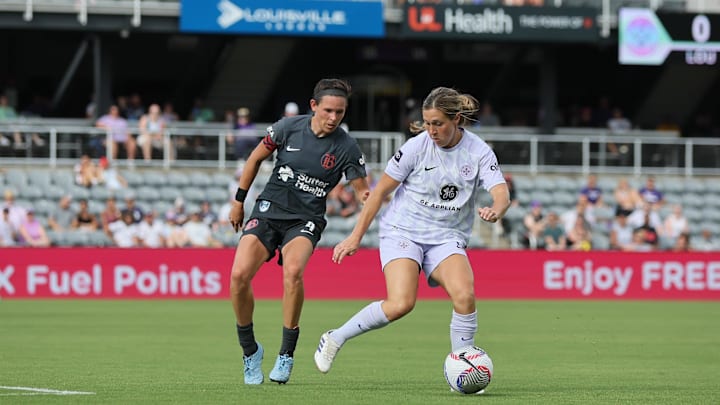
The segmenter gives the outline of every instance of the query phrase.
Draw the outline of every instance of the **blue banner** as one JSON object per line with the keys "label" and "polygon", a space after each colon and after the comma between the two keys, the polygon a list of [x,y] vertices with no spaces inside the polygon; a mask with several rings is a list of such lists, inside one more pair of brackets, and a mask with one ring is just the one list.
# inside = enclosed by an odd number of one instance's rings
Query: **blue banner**
{"label": "blue banner", "polygon": [[381,1],[284,0],[181,0],[180,31],[187,32],[225,34],[245,34],[299,36],[358,37],[383,37],[385,33],[383,6]]}

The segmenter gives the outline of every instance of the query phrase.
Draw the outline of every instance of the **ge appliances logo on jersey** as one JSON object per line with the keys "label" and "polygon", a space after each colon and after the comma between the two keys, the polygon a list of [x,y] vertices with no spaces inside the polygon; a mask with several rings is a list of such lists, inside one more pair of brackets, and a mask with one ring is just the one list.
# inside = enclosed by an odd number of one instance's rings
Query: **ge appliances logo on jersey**
{"label": "ge appliances logo on jersey", "polygon": [[278,174],[278,178],[284,182],[287,182],[294,178],[295,180],[294,186],[303,191],[314,195],[319,198],[325,197],[327,195],[326,188],[328,187],[329,183],[308,175],[299,172],[296,179],[295,172],[288,166],[279,167]]}

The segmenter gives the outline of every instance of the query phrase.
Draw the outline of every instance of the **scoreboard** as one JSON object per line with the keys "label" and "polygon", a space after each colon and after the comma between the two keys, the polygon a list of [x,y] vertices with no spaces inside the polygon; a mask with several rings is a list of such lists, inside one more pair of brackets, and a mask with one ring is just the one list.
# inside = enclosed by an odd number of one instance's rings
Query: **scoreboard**
{"label": "scoreboard", "polygon": [[631,8],[621,8],[619,14],[618,33],[619,51],[619,63],[630,65],[661,65],[671,58],[679,58],[687,64],[692,65],[717,65],[717,53],[720,52],[720,15],[679,13],[657,13],[651,9]]}

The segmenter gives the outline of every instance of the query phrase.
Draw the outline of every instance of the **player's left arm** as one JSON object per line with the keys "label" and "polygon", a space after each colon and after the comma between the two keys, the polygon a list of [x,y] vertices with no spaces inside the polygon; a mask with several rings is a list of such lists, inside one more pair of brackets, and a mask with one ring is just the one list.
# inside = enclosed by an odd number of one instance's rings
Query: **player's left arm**
{"label": "player's left arm", "polygon": [[510,201],[509,190],[506,183],[499,183],[491,188],[489,191],[493,201],[492,207],[483,207],[478,209],[479,216],[485,221],[493,223],[501,219],[505,214],[510,206]]}
{"label": "player's left arm", "polygon": [[369,189],[369,185],[366,177],[359,177],[350,181],[349,183],[353,188],[356,198],[359,202],[364,203],[367,199],[370,193]]}

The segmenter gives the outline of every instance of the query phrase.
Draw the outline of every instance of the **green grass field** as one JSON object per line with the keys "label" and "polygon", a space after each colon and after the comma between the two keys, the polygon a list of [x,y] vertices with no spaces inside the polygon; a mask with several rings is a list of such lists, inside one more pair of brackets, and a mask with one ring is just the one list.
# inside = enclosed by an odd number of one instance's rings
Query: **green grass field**
{"label": "green grass field", "polygon": [[[287,386],[267,382],[253,387],[242,385],[241,354],[228,301],[49,301],[1,300],[0,305],[0,386],[91,392],[86,395],[49,395],[34,391],[0,387],[0,403],[85,404],[204,404],[440,404],[477,402],[493,404],[720,404],[720,302],[492,301],[478,301],[480,327],[475,344],[486,349],[494,361],[495,375],[484,396],[452,394],[443,378],[442,364],[449,347],[448,330],[450,307],[447,301],[420,301],[411,315],[385,328],[349,341],[340,353],[331,372],[324,376],[315,369],[312,357],[320,333],[338,324],[367,303],[355,301],[310,301],[305,304],[294,372]],[[276,301],[259,301],[256,306],[256,336],[266,348],[264,367],[266,376],[273,364],[281,336],[280,304]]]}

